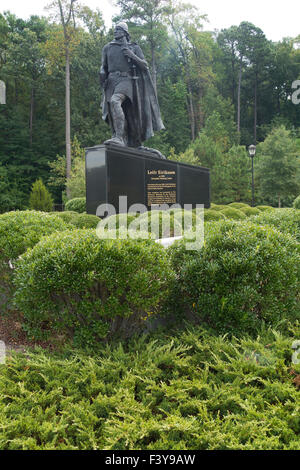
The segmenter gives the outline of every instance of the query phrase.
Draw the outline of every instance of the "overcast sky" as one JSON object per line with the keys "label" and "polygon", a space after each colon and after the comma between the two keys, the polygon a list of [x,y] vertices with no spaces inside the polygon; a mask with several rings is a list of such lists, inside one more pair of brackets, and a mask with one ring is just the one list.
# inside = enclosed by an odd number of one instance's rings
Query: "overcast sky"
{"label": "overcast sky", "polygon": [[[290,0],[277,2],[268,0],[182,0],[188,3],[192,3],[198,6],[202,14],[207,14],[210,22],[203,28],[211,30],[226,28],[232,25],[237,25],[242,21],[248,21],[261,28],[269,39],[276,41],[286,37],[294,37],[300,34],[300,0]],[[20,17],[24,19],[29,17],[31,14],[44,15],[48,14],[43,10],[44,6],[48,4],[50,0],[0,0],[0,12],[8,10]],[[113,6],[114,0],[81,0],[80,3],[87,5],[94,10],[97,6],[102,12],[107,26],[111,26],[111,17],[116,10]]]}

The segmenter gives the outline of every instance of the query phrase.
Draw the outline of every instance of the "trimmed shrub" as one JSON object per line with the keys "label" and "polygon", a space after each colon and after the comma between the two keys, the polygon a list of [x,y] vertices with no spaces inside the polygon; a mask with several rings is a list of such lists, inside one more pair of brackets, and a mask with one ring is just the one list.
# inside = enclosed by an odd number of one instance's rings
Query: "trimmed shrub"
{"label": "trimmed shrub", "polygon": [[53,212],[52,214],[56,215],[61,219],[65,221],[66,223],[70,223],[73,224],[73,221],[78,217],[78,213],[74,211],[64,211],[62,212]]}
{"label": "trimmed shrub", "polygon": [[213,220],[224,220],[226,219],[225,215],[221,212],[219,211],[215,211],[214,209],[204,210],[204,220],[205,222]]}
{"label": "trimmed shrub", "polygon": [[118,230],[121,228],[128,228],[131,222],[137,217],[135,214],[127,213],[120,213],[122,214],[111,215],[111,216],[104,219],[103,218],[103,223],[105,223],[105,228],[106,226],[108,230]]}
{"label": "trimmed shrub", "polygon": [[293,208],[296,209],[300,209],[300,195],[294,200],[293,204]]}
{"label": "trimmed shrub", "polygon": [[236,209],[240,209],[250,207],[249,204],[236,202],[234,202],[227,205],[230,207],[232,207]]}
{"label": "trimmed shrub", "polygon": [[137,217],[130,224],[129,228],[132,230],[151,232],[154,238],[156,239],[168,237],[179,236],[182,234],[182,227],[180,223],[175,219],[173,214],[167,211],[153,210],[155,211],[148,211]]}
{"label": "trimmed shrub", "polygon": [[74,198],[66,202],[65,206],[65,210],[68,211],[74,211],[79,213],[83,213],[86,212],[86,198],[84,197],[77,197],[79,198]]}
{"label": "trimmed shrub", "polygon": [[9,260],[13,261],[17,258],[29,248],[32,248],[44,235],[48,235],[54,232],[59,232],[70,229],[73,227],[67,224],[56,215],[43,212],[33,211],[16,211],[14,212],[10,212],[0,215],[0,262],[8,263]]}
{"label": "trimmed shrub", "polygon": [[275,209],[271,211],[266,211],[257,216],[253,217],[251,220],[258,224],[265,225],[269,225],[274,227],[284,233],[288,233],[295,237],[300,242],[300,214],[297,209],[287,208],[282,209]]}
{"label": "trimmed shrub", "polygon": [[248,207],[241,207],[239,210],[244,213],[247,217],[254,215],[258,215],[262,212],[260,210],[254,207],[250,207],[250,206]]}
{"label": "trimmed shrub", "polygon": [[62,212],[56,213],[61,219],[77,228],[96,228],[98,224],[101,219],[95,215],[83,213],[78,213],[74,211],[66,211]]}
{"label": "trimmed shrub", "polygon": [[177,297],[182,312],[186,310],[199,321],[206,322],[218,332],[252,332],[264,322],[272,326],[282,320],[294,320],[300,318],[299,291],[300,261],[300,246],[294,238],[271,227],[259,226],[249,221],[219,221],[206,224],[205,243],[201,250],[192,252],[186,250],[184,240],[175,243],[169,250],[174,268],[178,277],[178,284],[172,295]]}
{"label": "trimmed shrub", "polygon": [[12,291],[12,283],[13,271],[9,265],[9,261],[14,265],[16,259],[28,249],[34,246],[45,235],[70,229],[72,227],[55,215],[43,212],[29,211],[17,211],[15,212],[10,212],[0,215],[0,295],[2,299],[1,303],[6,303],[11,295]]}
{"label": "trimmed shrub", "polygon": [[265,205],[260,205],[255,207],[260,210],[262,212],[276,210],[273,207]]}
{"label": "trimmed shrub", "polygon": [[36,338],[57,331],[69,332],[73,339],[82,344],[89,344],[102,338],[116,334],[128,336],[139,329],[146,318],[158,312],[160,301],[167,296],[168,286],[173,274],[166,251],[159,245],[149,240],[100,240],[93,230],[75,230],[45,237],[31,250],[24,254],[17,264],[15,281],[17,289],[15,299],[16,305],[23,311],[27,333]]}
{"label": "trimmed shrub", "polygon": [[[187,230],[189,230],[196,227],[197,225],[202,223],[201,217],[198,211],[198,215],[195,209],[193,210],[182,210],[180,211],[176,210],[173,214],[173,216],[174,220],[178,222],[182,228],[183,232]],[[204,210],[203,213],[204,215]]]}
{"label": "trimmed shrub", "polygon": [[53,205],[53,200],[49,192],[46,188],[41,179],[38,179],[32,186],[32,190],[30,194],[29,201],[29,205],[30,209],[49,212],[52,211]]}
{"label": "trimmed shrub", "polygon": [[78,216],[72,221],[72,225],[73,225],[77,228],[83,229],[84,228],[96,228],[101,219],[98,216],[90,214],[81,213],[76,215]]}
{"label": "trimmed shrub", "polygon": [[223,210],[228,208],[228,206],[226,205],[214,205],[213,210],[216,211],[223,211]]}
{"label": "trimmed shrub", "polygon": [[230,207],[227,206],[226,208],[222,210],[222,215],[223,213],[225,217],[229,219],[240,220],[245,219],[246,217],[246,215],[240,210]]}

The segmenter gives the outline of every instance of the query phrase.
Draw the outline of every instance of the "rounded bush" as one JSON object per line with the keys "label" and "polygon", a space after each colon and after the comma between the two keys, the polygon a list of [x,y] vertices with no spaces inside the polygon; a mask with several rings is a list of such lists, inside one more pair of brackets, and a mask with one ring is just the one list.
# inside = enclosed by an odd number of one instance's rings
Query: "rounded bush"
{"label": "rounded bush", "polygon": [[294,320],[300,317],[299,292],[300,258],[300,245],[294,238],[271,227],[257,225],[249,221],[220,221],[207,223],[205,243],[201,250],[193,252],[186,251],[185,240],[177,241],[169,250],[173,265],[178,277],[178,284],[173,294],[182,302],[181,312],[188,311],[201,322],[206,322],[219,332],[252,332],[264,322],[274,326],[279,320],[290,319]]}
{"label": "rounded bush", "polygon": [[130,223],[129,228],[132,230],[145,231],[151,233],[154,239],[165,238],[182,235],[182,228],[181,224],[177,221],[171,213],[167,211],[155,211],[148,211],[137,217]]}
{"label": "rounded bush", "polygon": [[249,204],[236,202],[234,202],[227,205],[230,207],[232,207],[236,209],[248,208],[250,207]]}
{"label": "rounded bush", "polygon": [[255,207],[260,210],[262,212],[276,210],[273,207],[265,205],[260,205]]}
{"label": "rounded bush", "polygon": [[226,208],[222,210],[222,214],[228,219],[241,220],[246,218],[246,215],[240,210],[230,207],[227,206]]}
{"label": "rounded bush", "polygon": [[60,232],[72,228],[72,226],[67,224],[56,215],[43,212],[29,211],[17,211],[15,212],[10,212],[0,215],[0,303],[2,311],[7,310],[10,306],[13,289],[12,281],[14,273],[13,267],[17,258],[29,248],[33,247],[43,236],[56,232]]}
{"label": "rounded bush", "polygon": [[79,228],[96,228],[98,224],[101,219],[95,215],[83,213],[78,213],[74,211],[67,211],[63,212],[57,213],[58,216],[66,222],[73,225],[74,227]]}
{"label": "rounded bush", "polygon": [[48,235],[54,232],[59,232],[73,228],[72,226],[63,221],[60,217],[52,213],[33,211],[15,211],[0,215],[0,261],[8,262],[9,260],[13,261],[17,258],[29,248],[32,248],[44,235]]}
{"label": "rounded bush", "polygon": [[216,211],[223,211],[223,210],[228,208],[228,206],[226,205],[214,205],[213,210]]}
{"label": "rounded bush", "polygon": [[79,213],[83,213],[86,212],[86,198],[84,197],[80,197],[78,198],[74,198],[66,202],[65,206],[65,210],[68,211],[74,211]]}
{"label": "rounded bush", "polygon": [[122,213],[120,214],[112,215],[104,219],[103,218],[103,223],[108,230],[118,230],[121,228],[128,228],[132,221],[137,217],[135,214],[127,213]]}
{"label": "rounded bush", "polygon": [[24,314],[26,329],[30,335],[37,337],[54,330],[69,331],[74,338],[82,343],[90,342],[123,331],[129,333],[130,328],[136,329],[145,319],[158,311],[160,302],[167,294],[169,282],[174,277],[166,251],[159,245],[149,240],[100,240],[93,230],[75,230],[44,237],[36,246],[21,257],[16,266],[16,288],[15,303]]}
{"label": "rounded bush", "polygon": [[73,220],[72,225],[73,225],[77,228],[96,228],[101,219],[98,216],[90,214],[80,213],[79,215],[78,213],[76,219]]}
{"label": "rounded bush", "polygon": [[200,214],[195,211],[197,210],[175,210],[177,211],[173,213],[173,216],[174,220],[178,222],[182,228],[182,232],[184,232],[191,229],[196,227],[197,225],[202,223],[202,219]]}
{"label": "rounded bush", "polygon": [[271,211],[266,211],[256,216],[251,219],[255,223],[263,225],[269,225],[274,227],[284,233],[288,233],[295,237],[300,242],[300,214],[298,210],[290,208],[284,208],[282,209],[275,209]]}
{"label": "rounded bush", "polygon": [[239,210],[244,213],[247,217],[254,215],[258,215],[262,212],[260,210],[254,207],[250,207],[250,206],[248,207],[241,207]]}
{"label": "rounded bush", "polygon": [[225,216],[222,212],[218,211],[216,211],[213,209],[208,209],[210,210],[205,210],[204,215],[204,220],[205,222],[213,220],[225,220],[226,217]]}
{"label": "rounded bush", "polygon": [[294,200],[293,204],[293,208],[296,209],[300,209],[300,195]]}
{"label": "rounded bush", "polygon": [[71,223],[72,225],[72,221],[74,221],[78,215],[78,213],[74,211],[65,211],[61,212],[52,212],[52,214],[56,215],[61,219],[65,221],[67,223]]}

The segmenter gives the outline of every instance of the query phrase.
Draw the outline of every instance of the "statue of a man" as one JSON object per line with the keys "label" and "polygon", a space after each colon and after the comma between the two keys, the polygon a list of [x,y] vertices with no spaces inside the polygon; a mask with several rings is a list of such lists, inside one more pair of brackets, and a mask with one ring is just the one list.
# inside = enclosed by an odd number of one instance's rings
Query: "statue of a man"
{"label": "statue of a man", "polygon": [[144,141],[153,136],[155,131],[164,130],[156,94],[147,64],[142,51],[136,43],[130,41],[127,24],[121,21],[115,28],[113,41],[105,45],[102,52],[102,62],[100,72],[100,81],[104,91],[102,106],[103,119],[110,124],[113,137],[105,142],[134,147],[140,147]]}

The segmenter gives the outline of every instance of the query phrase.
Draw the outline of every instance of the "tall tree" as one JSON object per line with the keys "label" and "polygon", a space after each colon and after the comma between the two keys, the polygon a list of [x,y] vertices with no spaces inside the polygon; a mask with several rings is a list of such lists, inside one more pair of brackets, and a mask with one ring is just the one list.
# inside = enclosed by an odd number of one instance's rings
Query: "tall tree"
{"label": "tall tree", "polygon": [[151,63],[151,74],[155,90],[157,90],[157,52],[167,38],[166,29],[164,25],[164,17],[169,10],[168,4],[168,0],[117,0],[116,3],[120,9],[120,15],[118,19],[128,20],[133,23],[140,36],[144,36],[146,38],[146,42],[150,45]]}
{"label": "tall tree", "polygon": [[[78,0],[55,0],[49,5],[48,9],[54,13],[54,17],[58,18],[63,28],[64,42],[65,66],[65,108],[66,130],[66,174],[68,180],[70,178],[71,170],[71,119],[70,96],[70,59],[72,43],[76,26],[76,18],[77,12],[75,9],[75,2]],[[67,189],[67,196],[69,192]]]}
{"label": "tall tree", "polygon": [[202,33],[203,25],[203,21],[206,21],[206,15],[200,15],[197,7],[174,0],[170,0],[170,13],[167,18],[169,26],[174,38],[178,51],[177,56],[184,70],[188,94],[188,106],[192,141],[196,138],[197,132],[199,128],[197,124],[197,114],[202,122],[201,112],[197,109],[197,105],[194,98],[195,91],[198,92],[198,99],[201,99],[203,95],[203,82],[209,83],[212,78],[212,73],[210,65],[212,46],[212,39],[210,33]]}
{"label": "tall tree", "polygon": [[260,155],[257,170],[260,190],[264,197],[269,199],[273,204],[277,198],[278,207],[281,207],[283,199],[290,197],[292,201],[300,192],[300,161],[295,139],[292,138],[290,131],[288,131],[283,126],[274,129],[258,147]]}

